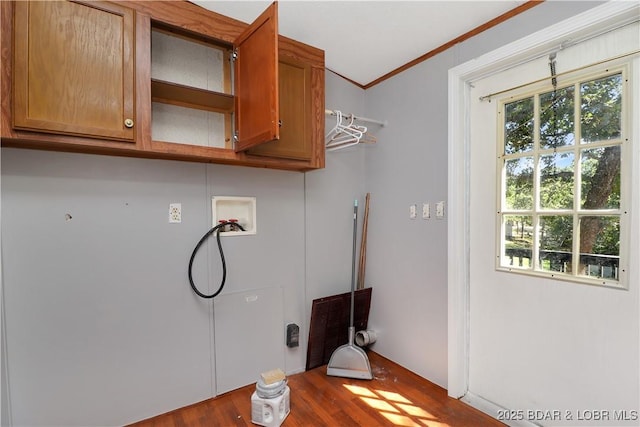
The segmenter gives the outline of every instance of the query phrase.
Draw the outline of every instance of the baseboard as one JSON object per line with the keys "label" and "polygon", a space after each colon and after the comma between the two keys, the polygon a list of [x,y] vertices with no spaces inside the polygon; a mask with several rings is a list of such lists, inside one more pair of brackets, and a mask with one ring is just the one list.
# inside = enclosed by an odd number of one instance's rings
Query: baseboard
{"label": "baseboard", "polygon": [[302,366],[302,368],[298,368],[294,369],[291,370],[286,373],[287,376],[298,374],[306,371],[305,370]]}
{"label": "baseboard", "polygon": [[[512,418],[507,415],[512,413],[517,418],[519,414],[512,412],[514,411],[509,412],[509,410],[483,398],[472,393],[467,392],[460,400],[486,414],[494,418],[495,418],[511,427],[539,427],[539,425],[526,420],[511,420],[505,418]],[[507,416],[500,416],[503,414]]]}

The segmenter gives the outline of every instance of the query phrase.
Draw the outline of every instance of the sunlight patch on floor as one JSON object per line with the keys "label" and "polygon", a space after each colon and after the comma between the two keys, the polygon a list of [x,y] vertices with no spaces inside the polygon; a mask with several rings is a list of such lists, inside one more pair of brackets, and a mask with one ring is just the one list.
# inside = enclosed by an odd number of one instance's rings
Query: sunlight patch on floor
{"label": "sunlight patch on floor", "polygon": [[396,426],[411,427],[422,427],[422,424],[418,424],[409,417],[402,415],[387,413],[383,413],[381,414]]}
{"label": "sunlight patch on floor", "polygon": [[389,403],[383,400],[370,398],[366,397],[360,397],[363,401],[373,408],[381,412],[391,412],[400,413],[400,411]]}
{"label": "sunlight patch on floor", "polygon": [[396,403],[396,407],[397,406],[405,412],[412,416],[418,417],[422,417],[434,419],[434,416],[430,413],[422,408],[412,405],[404,404],[400,403]]}
{"label": "sunlight patch on floor", "polygon": [[357,396],[370,407],[376,410],[390,422],[395,426],[408,427],[449,427],[449,425],[441,422],[433,415],[428,411],[413,404],[410,400],[398,393],[384,390],[375,389],[373,390],[365,387],[348,384],[343,384],[350,392]]}
{"label": "sunlight patch on floor", "polygon": [[350,392],[359,396],[364,396],[376,398],[378,397],[378,395],[372,391],[365,387],[358,386],[346,384],[342,385],[350,391]]}
{"label": "sunlight patch on floor", "polygon": [[399,402],[409,404],[413,403],[400,394],[395,392],[391,392],[382,390],[376,390],[374,391],[383,397],[387,400],[395,402]]}

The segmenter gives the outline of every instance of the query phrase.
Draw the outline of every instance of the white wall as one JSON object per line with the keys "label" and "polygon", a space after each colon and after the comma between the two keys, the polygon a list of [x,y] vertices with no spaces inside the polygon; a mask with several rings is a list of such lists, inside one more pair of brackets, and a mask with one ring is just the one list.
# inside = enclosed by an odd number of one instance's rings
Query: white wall
{"label": "white wall", "polygon": [[[225,295],[252,289],[281,289],[283,311],[273,316],[304,325],[304,173],[179,162],[121,158],[27,150],[2,149],[2,242],[10,398],[14,425],[119,425],[146,418],[211,397],[216,393],[216,357],[232,359],[238,348],[228,347],[215,351],[214,320],[211,301],[198,299],[187,282],[187,262],[195,244],[211,225],[211,195],[257,196],[258,235],[223,239],[228,268]],[[195,259],[194,278],[203,291],[212,292],[219,284],[221,271],[215,242],[211,238]],[[289,372],[304,370],[305,348],[285,349],[283,323],[279,339],[269,345],[281,349],[281,367]],[[264,348],[255,352],[253,361],[233,367],[243,377],[248,369],[253,379],[267,368],[257,368]],[[168,224],[168,203],[182,202],[182,224]],[[250,339],[252,330],[242,336]]]}
{"label": "white wall", "polygon": [[[548,58],[540,57],[522,65],[475,81],[471,94],[470,182],[469,187],[470,259],[469,392],[502,407],[513,409],[516,417],[543,425],[638,425],[640,375],[638,367],[640,326],[638,271],[634,267],[640,258],[637,239],[631,242],[630,250],[624,254],[629,260],[620,267],[629,272],[629,290],[613,289],[495,271],[496,141],[496,103],[478,101],[480,96],[542,78],[547,75]],[[559,74],[640,49],[639,26],[637,22],[557,52]],[[640,191],[635,187],[633,194],[625,194],[623,210],[632,214],[628,236],[639,236],[637,209],[640,204]],[[633,164],[627,183],[638,183],[637,160],[623,164],[626,170]],[[640,154],[636,143],[625,147],[625,154],[637,159]],[[637,82],[640,63],[637,58],[629,82]],[[534,411],[556,410],[552,419],[544,419]],[[631,84],[636,109],[640,102],[638,87]],[[630,141],[638,141],[638,124],[630,132]],[[599,72],[604,73],[610,63],[599,67]],[[585,31],[585,26],[576,24],[576,31]],[[637,8],[630,15],[637,18]]]}
{"label": "white wall", "polygon": [[[306,254],[306,295],[307,323],[310,317],[313,299],[346,292],[350,290],[351,274],[353,219],[353,209],[354,199],[359,199],[358,241],[360,236],[365,193],[365,167],[363,147],[353,147],[326,153],[326,168],[305,174]],[[327,70],[326,75],[326,108],[363,116],[364,108],[364,91]],[[327,133],[335,124],[335,117],[326,115],[326,122]]]}
{"label": "white wall", "polygon": [[[2,231],[0,226],[0,425],[9,425],[10,419],[9,412],[10,408],[9,399],[9,389],[6,359],[6,339],[4,315],[4,291],[2,267]],[[2,202],[0,197],[0,219],[1,217],[1,206]],[[0,151],[0,171],[1,169],[1,149]],[[1,173],[0,175],[0,189],[1,187]]]}
{"label": "white wall", "polygon": [[[440,100],[446,99],[446,86],[440,83],[446,79],[447,71],[453,64],[452,53],[446,52],[425,64],[415,67],[388,81],[367,91],[367,116],[388,121],[388,125],[377,132],[378,144],[366,147],[367,177],[367,190],[372,193],[367,256],[367,281],[374,289],[370,326],[379,333],[374,350],[398,362],[424,377],[444,387],[447,382],[447,340],[446,235],[447,219],[435,219],[435,203],[446,200],[446,189],[447,112]],[[431,220],[409,219],[409,206],[417,203],[420,212],[423,203],[430,203],[432,214]]]}
{"label": "white wall", "polygon": [[543,3],[432,58],[366,91],[366,116],[390,122],[378,134],[378,144],[366,148],[366,189],[372,193],[372,209],[370,214],[367,283],[374,287],[370,325],[380,332],[374,350],[443,387],[447,387],[447,209],[445,203],[445,219],[408,220],[409,204],[429,202],[433,212],[436,201],[447,201],[447,75],[448,69],[560,20],[597,5],[593,2],[570,2],[557,1]]}

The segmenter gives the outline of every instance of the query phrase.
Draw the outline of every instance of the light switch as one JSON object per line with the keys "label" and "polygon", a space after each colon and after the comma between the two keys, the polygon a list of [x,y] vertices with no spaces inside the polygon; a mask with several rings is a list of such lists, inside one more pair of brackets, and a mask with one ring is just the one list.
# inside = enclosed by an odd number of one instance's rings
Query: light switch
{"label": "light switch", "polygon": [[415,204],[411,204],[409,210],[409,218],[412,219],[416,219],[417,215],[417,205]]}
{"label": "light switch", "polygon": [[422,208],[422,218],[425,219],[429,219],[430,217],[430,204],[428,203],[423,203]]}
{"label": "light switch", "polygon": [[436,218],[440,219],[444,218],[444,201],[440,201],[436,203]]}

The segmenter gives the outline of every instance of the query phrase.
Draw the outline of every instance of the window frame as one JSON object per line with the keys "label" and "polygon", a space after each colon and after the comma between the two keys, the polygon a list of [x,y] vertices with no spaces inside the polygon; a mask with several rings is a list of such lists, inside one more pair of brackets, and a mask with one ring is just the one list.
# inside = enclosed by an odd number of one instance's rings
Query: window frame
{"label": "window frame", "polygon": [[[496,270],[536,277],[573,282],[574,283],[628,290],[630,238],[630,218],[632,174],[631,148],[632,100],[632,60],[627,59],[613,63],[606,63],[588,67],[558,77],[556,88],[560,90],[569,86],[573,86],[578,89],[574,97],[574,144],[556,148],[540,148],[540,95],[554,90],[551,78],[514,89],[496,102],[497,113],[496,154]],[[580,105],[579,87],[583,83],[611,76],[621,73],[621,119],[620,138],[593,142],[581,142]],[[580,192],[575,191],[581,187],[580,158],[580,151],[589,148],[609,147],[620,146],[620,206],[616,209],[599,209],[595,210],[583,209],[580,205]],[[618,262],[618,280],[579,274],[580,257],[579,242],[576,231],[581,217],[588,216],[609,216],[619,217],[620,236]],[[573,179],[573,209],[542,209],[540,205],[540,158],[555,152],[574,152]],[[538,262],[540,247],[540,219],[550,215],[571,215],[573,220],[572,233],[572,267],[569,273],[541,269]],[[525,152],[505,154],[505,106],[510,103],[533,97],[533,149]],[[506,209],[505,197],[506,193],[506,160],[533,156],[533,203],[531,209]],[[529,267],[505,265],[504,260],[506,238],[503,218],[508,215],[515,216],[528,216],[532,218],[533,238]]]}

